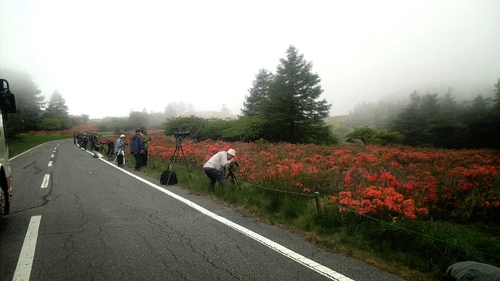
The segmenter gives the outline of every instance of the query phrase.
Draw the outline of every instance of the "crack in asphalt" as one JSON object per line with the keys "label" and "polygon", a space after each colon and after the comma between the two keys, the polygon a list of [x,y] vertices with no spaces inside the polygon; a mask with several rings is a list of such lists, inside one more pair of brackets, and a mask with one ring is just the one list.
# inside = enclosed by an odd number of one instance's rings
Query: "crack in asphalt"
{"label": "crack in asphalt", "polygon": [[34,173],[37,174],[44,171],[44,170],[38,167],[36,161],[34,161],[29,164],[21,168],[23,169],[23,170],[33,166],[36,172]]}

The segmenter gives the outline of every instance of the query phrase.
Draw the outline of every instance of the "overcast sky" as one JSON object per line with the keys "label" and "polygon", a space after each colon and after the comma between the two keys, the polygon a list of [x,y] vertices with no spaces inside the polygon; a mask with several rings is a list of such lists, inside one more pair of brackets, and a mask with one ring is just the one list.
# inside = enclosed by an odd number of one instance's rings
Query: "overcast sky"
{"label": "overcast sky", "polygon": [[223,103],[235,114],[239,114],[256,74],[263,68],[275,73],[280,58],[285,58],[287,48],[292,44],[313,66],[312,71],[320,75],[324,98],[332,105],[330,116],[346,114],[359,103],[377,101],[382,97],[398,94],[407,99],[412,90],[431,91],[439,89],[492,85],[500,78],[500,0],[426,1],[357,1],[309,0],[305,1],[277,0],[227,1],[97,0],[78,1],[64,0],[0,0],[0,66],[29,73],[48,101],[56,89],[62,94],[72,115],[88,114],[92,118],[111,116],[128,116],[131,110],[161,111],[171,102],[192,103],[196,110],[221,110]]}

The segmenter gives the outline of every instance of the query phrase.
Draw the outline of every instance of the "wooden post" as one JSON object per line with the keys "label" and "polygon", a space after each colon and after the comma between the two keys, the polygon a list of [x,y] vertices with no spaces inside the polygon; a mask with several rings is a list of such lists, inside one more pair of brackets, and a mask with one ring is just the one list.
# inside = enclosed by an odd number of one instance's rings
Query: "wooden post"
{"label": "wooden post", "polygon": [[319,214],[322,215],[323,213],[323,207],[320,196],[319,192],[315,192],[314,195],[315,195],[315,199],[317,208]]}

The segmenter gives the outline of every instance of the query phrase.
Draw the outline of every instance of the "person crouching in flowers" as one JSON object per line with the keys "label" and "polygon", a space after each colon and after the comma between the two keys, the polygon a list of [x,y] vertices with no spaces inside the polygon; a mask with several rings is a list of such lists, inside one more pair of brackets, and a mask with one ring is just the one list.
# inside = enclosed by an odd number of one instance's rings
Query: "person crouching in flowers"
{"label": "person crouching in flowers", "polygon": [[229,168],[230,164],[236,161],[236,152],[234,149],[230,149],[227,151],[221,151],[212,156],[204,165],[203,168],[204,173],[210,178],[209,187],[210,191],[214,191],[215,183],[218,181],[224,188],[227,184],[227,179],[223,172],[225,169]]}

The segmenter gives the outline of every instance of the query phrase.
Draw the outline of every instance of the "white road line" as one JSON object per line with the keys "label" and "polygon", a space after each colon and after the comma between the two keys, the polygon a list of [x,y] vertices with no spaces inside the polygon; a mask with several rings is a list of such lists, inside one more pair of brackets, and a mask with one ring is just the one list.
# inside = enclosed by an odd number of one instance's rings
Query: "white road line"
{"label": "white road line", "polygon": [[53,163],[53,161],[49,161],[48,163],[48,167],[51,167]]}
{"label": "white road line", "polygon": [[49,183],[50,178],[50,174],[45,174],[43,180],[41,187],[42,188],[47,188]]}
{"label": "white road line", "polygon": [[222,223],[249,237],[275,251],[303,265],[332,280],[343,281],[354,281],[354,280],[303,256],[259,234],[254,232],[231,221],[208,210],[187,199],[148,181],[124,169],[118,167],[106,160],[102,159],[103,161],[129,175],[144,183],[189,206],[205,215]]}
{"label": "white road line", "polygon": [[52,153],[51,158],[54,158],[54,154],[53,155]]}
{"label": "white road line", "polygon": [[41,219],[41,215],[31,217],[31,218],[18,261],[15,272],[14,271],[13,281],[26,281],[30,279],[31,270],[35,253],[37,239],[38,235],[38,231]]}

